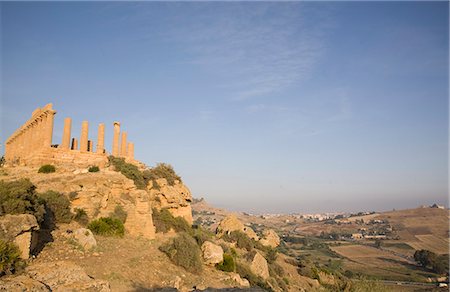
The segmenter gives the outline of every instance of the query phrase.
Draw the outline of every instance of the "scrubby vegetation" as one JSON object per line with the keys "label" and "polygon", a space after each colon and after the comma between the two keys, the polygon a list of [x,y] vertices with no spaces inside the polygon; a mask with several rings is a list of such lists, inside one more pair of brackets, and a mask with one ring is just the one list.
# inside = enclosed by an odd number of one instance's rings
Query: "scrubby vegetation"
{"label": "scrubby vegetation", "polygon": [[417,263],[423,267],[431,269],[434,272],[438,274],[448,274],[449,272],[449,267],[448,254],[442,255],[438,255],[428,250],[422,250],[424,249],[420,250],[417,250],[414,254],[414,258]]}
{"label": "scrubby vegetation", "polygon": [[89,220],[89,219],[85,210],[83,209],[76,208],[75,211],[75,213],[73,217],[73,220],[77,222],[83,226],[85,226],[88,224]]}
{"label": "scrubby vegetation", "polygon": [[89,167],[88,171],[91,172],[99,172],[99,170],[100,170],[98,166],[93,166]]}
{"label": "scrubby vegetation", "polygon": [[183,232],[176,237],[168,243],[161,246],[160,250],[167,254],[173,263],[184,268],[188,271],[195,273],[198,273],[202,271],[201,251],[196,242],[189,234]]}
{"label": "scrubby vegetation", "polygon": [[116,206],[113,213],[109,216],[112,218],[115,218],[119,220],[123,223],[125,223],[127,217],[127,213],[123,208],[121,205],[116,205]]}
{"label": "scrubby vegetation", "polygon": [[236,266],[236,272],[243,278],[247,279],[249,282],[251,286],[258,286],[266,290],[271,291],[272,291],[272,289],[264,280],[264,279],[254,274],[251,270],[249,266],[243,263],[238,262]]}
{"label": "scrubby vegetation", "polygon": [[13,243],[6,242],[2,240],[0,240],[0,276],[6,274],[10,274],[14,272],[20,262],[20,251],[18,247]]}
{"label": "scrubby vegetation", "polygon": [[192,228],[189,224],[184,218],[180,217],[175,217],[166,209],[158,210],[155,208],[153,208],[153,222],[155,226],[157,232],[161,232],[165,233],[172,229],[177,232],[181,232],[183,231],[191,234],[193,233]]}
{"label": "scrubby vegetation", "polygon": [[231,254],[225,253],[223,255],[223,261],[220,263],[216,265],[216,268],[223,271],[228,272],[233,272],[236,270],[236,266],[234,258]]}
{"label": "scrubby vegetation", "polygon": [[48,165],[43,165],[39,168],[38,173],[54,173],[56,170],[55,166],[47,164]]}
{"label": "scrubby vegetation", "polygon": [[44,193],[38,195],[45,202],[45,206],[47,215],[53,217],[51,221],[59,223],[66,223],[70,222],[73,217],[73,215],[70,210],[70,202],[67,197],[66,197],[60,193],[53,191],[48,191]]}
{"label": "scrubby vegetation", "polygon": [[236,242],[237,247],[240,248],[248,250],[246,251],[251,251],[255,246],[255,242],[244,233],[236,230],[237,231],[233,231],[228,234],[224,234],[222,238],[226,241],[231,242]]}
{"label": "scrubby vegetation", "polygon": [[102,217],[98,219],[91,222],[87,227],[95,234],[107,236],[113,236],[122,237],[124,234],[125,229],[123,224],[119,219],[107,217]]}
{"label": "scrubby vegetation", "polygon": [[181,177],[176,174],[173,168],[170,164],[162,163],[158,163],[154,168],[148,169],[143,172],[144,177],[146,181],[152,181],[155,187],[156,184],[157,186],[156,180],[159,178],[165,178],[170,186],[173,186],[177,180],[181,182]]}
{"label": "scrubby vegetation", "polygon": [[141,172],[136,165],[125,162],[124,158],[115,157],[113,156],[109,156],[108,159],[109,159],[109,163],[113,165],[116,171],[120,172],[126,177],[134,181],[135,184],[138,189],[145,189],[146,185],[143,176]]}
{"label": "scrubby vegetation", "polygon": [[11,214],[30,214],[34,215],[39,223],[43,222],[45,211],[45,203],[42,199],[38,197],[35,191],[35,187],[27,178],[8,182],[0,181],[0,215]]}

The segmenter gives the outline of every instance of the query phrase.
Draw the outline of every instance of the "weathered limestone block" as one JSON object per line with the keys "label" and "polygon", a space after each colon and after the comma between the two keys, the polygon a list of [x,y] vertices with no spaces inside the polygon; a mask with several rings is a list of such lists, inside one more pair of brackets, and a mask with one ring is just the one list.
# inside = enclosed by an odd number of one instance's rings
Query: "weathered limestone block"
{"label": "weathered limestone block", "polygon": [[37,230],[39,230],[39,226],[36,219],[33,215],[29,214],[11,215],[9,214],[4,216],[0,217],[0,238],[7,241],[11,241],[15,243],[19,248],[21,252],[21,258],[28,259],[30,255],[30,252],[34,249],[37,242]]}
{"label": "weathered limestone block", "polygon": [[222,247],[211,242],[207,241],[206,241],[201,245],[202,254],[205,264],[213,266],[216,264],[221,263],[223,260],[223,252],[224,254]]}
{"label": "weathered limestone block", "polygon": [[71,262],[63,261],[34,264],[26,269],[26,274],[33,279],[41,282],[48,286],[52,291],[93,291],[106,292],[110,291],[110,287],[109,283],[103,280],[98,280],[94,279],[88,275],[86,273],[82,268]]}
{"label": "weathered limestone block", "polygon": [[97,246],[97,243],[95,238],[91,230],[84,228],[80,228],[73,231],[72,236],[83,249],[88,250],[93,248]]}
{"label": "weathered limestone block", "polygon": [[260,254],[256,252],[251,260],[250,268],[252,272],[256,275],[261,277],[264,279],[268,279],[270,275],[269,276],[269,271],[267,262],[265,258]]}
{"label": "weathered limestone block", "polygon": [[125,223],[125,227],[129,234],[133,236],[141,236],[145,238],[151,239],[155,239],[155,228],[153,223],[152,214],[152,206],[149,194],[144,190],[136,190],[130,194],[136,199],[136,205],[130,205],[127,211],[127,219]]}
{"label": "weathered limestone block", "polygon": [[229,273],[230,275],[230,280],[234,281],[236,283],[241,287],[245,288],[249,288],[250,286],[250,284],[248,280],[244,278],[241,278],[239,274],[235,273]]}
{"label": "weathered limestone block", "polygon": [[263,235],[264,236],[260,239],[260,243],[265,246],[268,246],[273,248],[277,247],[280,243],[280,238],[277,233],[273,230],[271,229],[267,229],[269,230],[264,230]]}
{"label": "weathered limestone block", "polygon": [[239,220],[234,214],[232,214],[222,220],[219,224],[217,228],[216,233],[219,237],[229,233],[233,231],[240,231],[244,233],[251,238],[255,240],[259,240],[257,235],[253,230],[251,227],[246,226],[241,222]]}

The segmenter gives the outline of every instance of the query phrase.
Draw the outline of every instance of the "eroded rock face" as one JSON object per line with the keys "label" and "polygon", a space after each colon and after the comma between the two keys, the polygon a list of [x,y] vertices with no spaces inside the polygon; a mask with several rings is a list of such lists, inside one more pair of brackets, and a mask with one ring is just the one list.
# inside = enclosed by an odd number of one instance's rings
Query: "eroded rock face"
{"label": "eroded rock face", "polygon": [[35,246],[37,242],[37,231],[39,230],[39,226],[36,219],[33,215],[29,214],[11,215],[9,214],[4,216],[0,217],[0,238],[6,241],[10,241],[15,243],[19,248],[21,252],[21,258],[28,259]]}
{"label": "eroded rock face", "polygon": [[216,232],[218,236],[222,236],[229,233],[233,231],[239,231],[243,232],[248,236],[253,239],[257,240],[259,239],[257,235],[253,230],[253,229],[247,226],[246,226],[241,222],[239,220],[236,216],[232,214],[221,221],[218,226]]}
{"label": "eroded rock face", "polygon": [[26,274],[31,278],[47,285],[51,290],[58,291],[96,291],[107,292],[111,290],[108,282],[94,279],[88,275],[86,273],[82,268],[71,262],[63,261],[56,262],[36,264],[31,266],[26,269]]}
{"label": "eroded rock face", "polygon": [[192,199],[192,195],[190,191],[187,186],[177,180],[173,186],[168,184],[166,179],[162,178],[156,180],[159,187],[159,189],[153,186],[152,182],[150,182],[148,187],[151,195],[155,197],[156,202],[156,207],[160,209],[168,209],[174,217],[183,217],[190,224],[194,223],[193,222],[191,205]]}
{"label": "eroded rock face", "polygon": [[250,268],[252,272],[256,275],[261,277],[264,279],[268,279],[269,277],[269,272],[268,265],[266,259],[261,255],[257,251],[251,260]]}
{"label": "eroded rock face", "polygon": [[44,292],[51,291],[49,287],[44,284],[25,275],[20,275],[18,276],[13,276],[5,277],[0,279],[0,291],[23,291]]}
{"label": "eroded rock face", "polygon": [[135,201],[135,205],[128,206],[127,213],[127,218],[125,222],[125,227],[128,233],[133,236],[141,236],[148,239],[154,239],[156,231],[153,223],[152,212],[152,202],[150,199],[150,195],[144,190],[136,190],[134,193]]}
{"label": "eroded rock face", "polygon": [[202,244],[201,248],[203,257],[205,264],[213,266],[216,264],[221,263],[223,260],[223,252],[224,254],[222,247],[211,242],[207,241]]}
{"label": "eroded rock face", "polygon": [[73,231],[72,236],[83,249],[88,250],[93,248],[97,246],[97,243],[95,238],[91,230],[84,228],[80,228]]}
{"label": "eroded rock face", "polygon": [[277,247],[280,243],[280,239],[278,235],[274,230],[270,229],[266,230],[264,230],[263,235],[264,236],[260,239],[260,243],[265,246],[268,246],[273,248]]}

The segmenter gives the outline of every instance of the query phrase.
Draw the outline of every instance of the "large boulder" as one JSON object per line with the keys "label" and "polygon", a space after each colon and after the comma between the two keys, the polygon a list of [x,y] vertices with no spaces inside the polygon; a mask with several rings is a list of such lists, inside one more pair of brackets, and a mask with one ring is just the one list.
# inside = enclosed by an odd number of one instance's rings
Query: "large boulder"
{"label": "large boulder", "polygon": [[230,278],[228,278],[237,284],[241,287],[245,288],[249,288],[250,286],[250,284],[248,280],[244,278],[241,278],[239,274],[231,272],[230,274]]}
{"label": "large boulder", "polygon": [[246,226],[233,214],[232,214],[222,220],[219,224],[217,228],[216,232],[219,237],[223,236],[224,234],[228,234],[233,231],[240,231],[244,233],[249,237],[255,240],[258,240],[258,237],[251,227]]}
{"label": "large boulder", "polygon": [[278,235],[274,230],[270,229],[263,231],[263,236],[260,240],[260,242],[262,245],[274,248],[278,246],[280,243],[280,239]]}
{"label": "large boulder", "polygon": [[30,254],[34,249],[37,243],[37,241],[39,226],[36,219],[33,215],[29,214],[12,215],[8,214],[0,217],[0,239],[7,241],[14,242],[18,246],[21,253],[21,258],[25,259],[29,258]]}
{"label": "large boulder", "polygon": [[88,275],[86,273],[82,268],[71,262],[65,261],[59,261],[57,262],[43,263],[31,265],[30,267],[26,268],[26,274],[33,279],[45,284],[53,291],[88,291],[109,292],[110,290],[109,282],[94,279]]}
{"label": "large boulder", "polygon": [[95,238],[91,230],[84,228],[80,228],[73,231],[72,236],[83,249],[88,250],[93,248],[97,246],[97,243]]}
{"label": "large boulder", "polygon": [[222,262],[223,260],[223,252],[224,254],[222,247],[211,242],[207,241],[206,241],[202,244],[201,248],[203,257],[205,264],[214,266],[214,265]]}
{"label": "large boulder", "polygon": [[268,279],[270,275],[269,276],[269,271],[268,264],[266,260],[262,255],[257,252],[256,251],[250,260],[250,268],[252,272],[256,275],[261,277],[264,279]]}

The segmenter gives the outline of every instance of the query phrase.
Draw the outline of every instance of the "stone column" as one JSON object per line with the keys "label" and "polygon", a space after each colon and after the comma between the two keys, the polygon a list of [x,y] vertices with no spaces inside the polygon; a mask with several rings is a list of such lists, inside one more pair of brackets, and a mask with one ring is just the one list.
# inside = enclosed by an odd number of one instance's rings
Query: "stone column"
{"label": "stone column", "polygon": [[122,132],[121,143],[120,152],[120,156],[122,157],[126,157],[127,147],[127,132],[123,131],[125,132]]}
{"label": "stone column", "polygon": [[71,118],[67,117],[69,118],[65,118],[64,123],[63,137],[62,139],[61,148],[67,150],[70,148],[71,132],[71,122],[72,122]]}
{"label": "stone column", "polygon": [[44,137],[44,147],[46,147],[50,148],[52,143],[52,139],[54,120],[54,115],[56,112],[52,110],[48,110],[46,113],[46,119]]}
{"label": "stone column", "polygon": [[80,152],[87,152],[88,148],[88,121],[83,121],[82,124],[81,134],[80,141]]}
{"label": "stone column", "polygon": [[120,124],[119,122],[115,122],[113,123],[114,127],[114,135],[113,140],[112,155],[117,157],[118,155],[119,157],[119,142],[120,128]]}
{"label": "stone column", "polygon": [[78,150],[78,142],[76,138],[72,138],[72,144],[71,149],[74,150]]}
{"label": "stone column", "polygon": [[105,126],[102,122],[98,127],[98,136],[97,149],[97,153],[99,153],[103,154],[104,152],[104,132]]}
{"label": "stone column", "polygon": [[127,156],[132,159],[134,159],[134,143],[130,143],[132,142],[128,143],[128,145]]}

